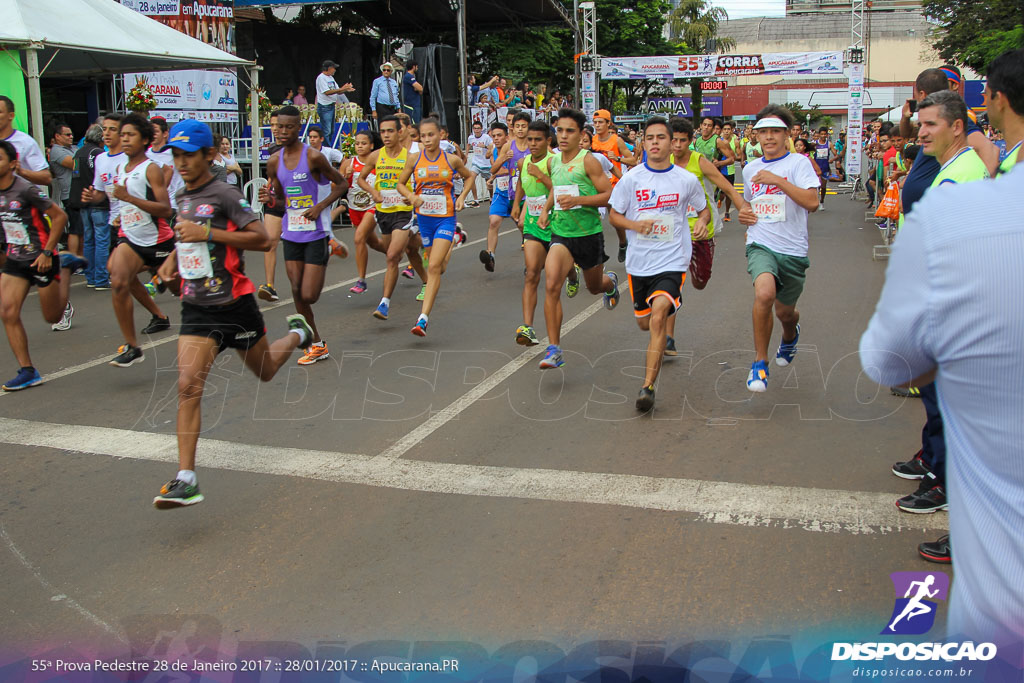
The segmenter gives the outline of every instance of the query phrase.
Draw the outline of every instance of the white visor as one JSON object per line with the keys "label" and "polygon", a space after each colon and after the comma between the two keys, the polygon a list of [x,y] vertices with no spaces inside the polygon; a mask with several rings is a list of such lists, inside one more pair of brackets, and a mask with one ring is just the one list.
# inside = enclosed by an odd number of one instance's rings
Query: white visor
{"label": "white visor", "polygon": [[780,119],[776,117],[767,117],[758,121],[753,127],[754,130],[766,128],[773,128],[788,129],[788,126]]}

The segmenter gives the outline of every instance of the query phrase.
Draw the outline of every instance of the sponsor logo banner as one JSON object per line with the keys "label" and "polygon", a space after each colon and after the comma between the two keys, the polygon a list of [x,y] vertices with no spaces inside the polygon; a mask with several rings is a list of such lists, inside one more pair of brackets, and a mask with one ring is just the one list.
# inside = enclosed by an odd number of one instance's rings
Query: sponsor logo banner
{"label": "sponsor logo banner", "polygon": [[601,58],[601,79],[696,78],[762,74],[773,75],[796,74],[843,74],[843,56],[841,51],[825,52],[773,53],[738,55],[697,55],[609,58]]}

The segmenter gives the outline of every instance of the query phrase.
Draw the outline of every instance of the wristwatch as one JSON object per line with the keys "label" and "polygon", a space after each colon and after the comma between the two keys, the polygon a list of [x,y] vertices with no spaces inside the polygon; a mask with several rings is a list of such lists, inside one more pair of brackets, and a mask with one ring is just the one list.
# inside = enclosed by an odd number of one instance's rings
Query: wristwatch
{"label": "wristwatch", "polygon": [[53,251],[48,249],[43,249],[43,254],[49,258],[51,258],[55,255]]}

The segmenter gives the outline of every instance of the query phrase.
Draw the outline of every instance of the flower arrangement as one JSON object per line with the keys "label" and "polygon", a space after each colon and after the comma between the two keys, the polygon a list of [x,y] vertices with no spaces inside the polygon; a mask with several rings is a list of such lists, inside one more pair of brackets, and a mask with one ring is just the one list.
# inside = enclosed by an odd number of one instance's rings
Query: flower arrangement
{"label": "flower arrangement", "polygon": [[[269,121],[269,114],[274,110],[274,105],[267,95],[265,90],[261,88],[256,88],[254,92],[256,92],[258,97],[258,108],[261,124]],[[246,98],[246,111],[251,110],[252,96],[252,90]]]}
{"label": "flower arrangement", "polygon": [[339,146],[344,156],[348,158],[356,156],[355,145],[355,133],[359,122],[363,121],[364,115],[362,108],[358,103],[350,102],[349,103],[336,105],[336,119],[341,123],[344,131],[345,124],[349,124],[349,132],[341,135],[339,141]]}
{"label": "flower arrangement", "polygon": [[136,77],[136,85],[130,89],[126,95],[126,108],[134,112],[147,113],[157,108],[158,104],[157,100],[145,76]]}

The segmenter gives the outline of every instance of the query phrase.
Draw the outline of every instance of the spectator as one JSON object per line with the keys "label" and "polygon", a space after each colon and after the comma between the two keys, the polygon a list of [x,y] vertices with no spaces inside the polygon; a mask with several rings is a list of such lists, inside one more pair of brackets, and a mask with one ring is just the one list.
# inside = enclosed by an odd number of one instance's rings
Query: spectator
{"label": "spectator", "polygon": [[468,78],[467,93],[467,101],[471,106],[475,104],[480,89],[476,82],[476,75],[470,74]]}
{"label": "spectator", "polygon": [[523,107],[530,109],[535,109],[535,96],[529,83],[525,81],[518,86]]}
{"label": "spectator", "polygon": [[480,88],[478,94],[478,102],[482,101],[485,94],[488,98],[489,104],[497,106],[500,101],[500,97],[499,92],[496,86],[499,80],[499,76],[495,75]]}
{"label": "spectator", "polygon": [[405,113],[409,114],[413,123],[419,123],[422,117],[422,97],[423,88],[422,84],[418,82],[416,75],[419,64],[414,60],[410,60],[407,65],[405,73],[402,81],[402,96]]}
{"label": "spectator", "polygon": [[305,94],[306,90],[304,85],[299,85],[297,88],[297,93],[292,99],[292,104],[295,106],[303,106],[308,104]]}
{"label": "spectator", "polygon": [[539,84],[537,88],[535,99],[535,108],[539,111],[543,111],[545,106],[546,94],[546,84]]}
{"label": "spectator", "polygon": [[242,175],[242,169],[232,154],[231,139],[226,136],[214,136],[217,143],[218,152],[213,163],[218,165],[223,166],[226,173],[226,182],[232,185],[239,186]]}
{"label": "spectator", "polygon": [[[53,177],[53,197],[61,208],[66,207],[70,191],[70,185],[74,162],[73,135],[70,127],[60,121],[52,127],[49,143],[48,153],[50,170]],[[70,220],[68,226],[70,231],[71,225]]]}
{"label": "spectator", "polygon": [[381,75],[373,81],[370,94],[370,100],[371,116],[378,121],[384,117],[398,113],[399,101],[397,85],[392,77],[393,67],[391,63],[387,62],[380,65]]}
{"label": "spectator", "polygon": [[285,97],[283,101],[282,100],[282,105],[288,105],[293,104],[294,94],[294,90],[289,88]]}
{"label": "spectator", "polygon": [[334,77],[338,64],[331,60],[325,60],[322,65],[322,71],[316,79],[317,92],[316,97],[317,112],[320,122],[328,136],[328,146],[332,146],[334,138],[335,106],[338,102],[344,104],[349,102],[348,98],[345,93],[356,90],[350,81],[339,87]]}
{"label": "spectator", "polygon": [[85,271],[87,286],[101,290],[110,289],[109,275],[106,266],[109,254],[110,243],[109,220],[109,203],[105,193],[101,193],[101,199],[97,203],[89,204],[82,201],[82,191],[93,186],[96,158],[104,152],[103,131],[102,126],[94,124],[87,129],[82,147],[74,153],[74,167],[71,181],[69,203],[72,209],[76,209],[79,214],[83,228],[83,256],[88,262]]}

